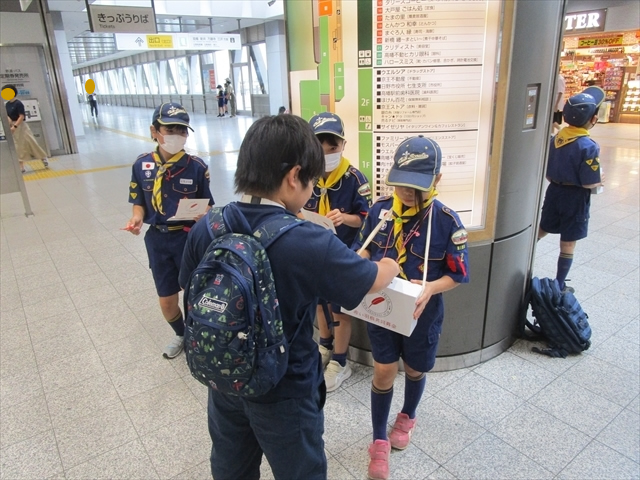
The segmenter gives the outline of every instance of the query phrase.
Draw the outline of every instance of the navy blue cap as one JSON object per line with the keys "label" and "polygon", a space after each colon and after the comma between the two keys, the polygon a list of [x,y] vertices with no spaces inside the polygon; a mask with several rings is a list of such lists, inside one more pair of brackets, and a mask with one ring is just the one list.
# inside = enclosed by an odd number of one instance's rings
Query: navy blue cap
{"label": "navy blue cap", "polygon": [[563,115],[565,122],[573,126],[580,127],[584,125],[595,115],[596,111],[603,101],[605,97],[605,91],[599,87],[592,86],[585,89],[584,91],[569,98],[565,104],[563,110]]}
{"label": "navy blue cap", "polygon": [[431,187],[435,177],[439,174],[442,161],[442,157],[441,150],[438,144],[434,141],[421,135],[404,140],[398,147],[394,155],[394,163],[387,176],[386,184],[392,186],[397,186],[413,188],[423,191],[428,191]]}
{"label": "navy blue cap", "polygon": [[187,127],[193,131],[189,124],[190,118],[187,112],[182,105],[174,102],[169,103],[164,103],[155,109],[152,119],[152,124],[156,121],[162,125],[182,125]]}
{"label": "navy blue cap", "polygon": [[315,134],[327,133],[332,134],[344,140],[345,140],[344,126],[340,117],[333,113],[329,112],[324,112],[312,117],[309,122]]}

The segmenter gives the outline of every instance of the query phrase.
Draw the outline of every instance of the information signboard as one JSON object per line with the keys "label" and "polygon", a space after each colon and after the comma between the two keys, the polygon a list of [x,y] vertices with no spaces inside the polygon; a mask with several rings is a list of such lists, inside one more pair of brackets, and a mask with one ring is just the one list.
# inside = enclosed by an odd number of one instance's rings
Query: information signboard
{"label": "information signboard", "polygon": [[184,33],[165,33],[154,35],[115,34],[116,44],[117,50],[232,50],[237,50],[241,49],[241,38],[239,34],[204,34],[200,33],[196,34]]}
{"label": "information signboard", "polygon": [[99,5],[91,5],[87,4],[90,12],[90,26],[92,32],[105,33],[156,33],[157,31],[154,9],[150,7],[107,6]]}
{"label": "information signboard", "polygon": [[[489,0],[361,0],[356,2],[336,0],[305,2],[288,0],[287,15],[307,16],[314,27],[311,34],[291,26],[289,33],[290,74],[293,112],[307,119],[318,112],[331,111],[340,115],[345,124],[347,139],[357,138],[357,142],[348,141],[345,156],[355,163],[371,180],[374,197],[392,193],[384,181],[393,161],[394,150],[405,138],[421,134],[437,140],[443,152],[442,180],[438,188],[441,200],[458,213],[467,227],[483,228],[488,182],[488,169],[500,17],[500,2]],[[315,65],[310,65],[309,58],[315,59]],[[358,28],[344,28],[348,24]]]}

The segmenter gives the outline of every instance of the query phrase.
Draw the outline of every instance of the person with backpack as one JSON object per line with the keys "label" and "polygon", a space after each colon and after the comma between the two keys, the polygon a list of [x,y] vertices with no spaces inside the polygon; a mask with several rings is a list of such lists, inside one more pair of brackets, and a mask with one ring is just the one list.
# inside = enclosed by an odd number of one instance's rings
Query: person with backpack
{"label": "person with backpack", "polygon": [[546,178],[550,182],[545,194],[538,233],[538,241],[549,233],[560,234],[560,252],[557,264],[556,279],[561,291],[565,289],[573,293],[573,288],[566,285],[566,280],[572,264],[576,241],[587,237],[591,194],[591,189],[601,186],[604,182],[599,159],[599,145],[590,137],[589,130],[595,126],[598,121],[598,112],[606,94],[601,88],[593,86],[568,99],[563,108],[563,118],[568,125],[559,131],[551,140],[546,174]]}
{"label": "person with backpack", "polygon": [[[434,141],[421,135],[404,140],[396,149],[393,165],[387,176],[386,184],[395,187],[393,195],[380,198],[371,208],[351,248],[358,249],[365,247],[363,254],[374,261],[394,257],[400,266],[400,277],[423,286],[422,294],[417,298],[413,318],[417,320],[417,325],[409,337],[374,324],[366,323],[374,362],[374,373],[371,388],[371,415],[373,427],[373,441],[368,450],[369,455],[368,478],[374,480],[386,480],[389,476],[389,458],[391,448],[402,450],[408,446],[416,424],[416,411],[426,385],[426,373],[433,368],[444,317],[443,293],[469,281],[467,233],[457,214],[436,199],[436,187],[442,176],[440,172],[442,157],[439,145]],[[400,357],[403,361],[405,371],[404,402],[388,435],[387,426]],[[369,244],[364,241],[381,225]],[[423,276],[425,267],[428,273],[423,284]]]}
{"label": "person with backpack", "polygon": [[[208,250],[212,240],[237,246],[246,235],[228,235],[229,227],[245,226],[261,242],[273,234],[272,222],[284,221],[287,229],[272,242],[265,242],[277,298],[273,298],[268,285],[260,284],[265,290],[264,298],[272,307],[261,316],[277,312],[282,320],[282,332],[285,340],[271,362],[258,365],[266,370],[274,367],[288,349],[284,372],[271,389],[255,397],[236,382],[239,395],[226,390],[225,376],[241,375],[246,365],[220,370],[221,382],[209,382],[208,425],[212,441],[211,472],[216,480],[256,479],[260,477],[261,458],[265,455],[276,479],[327,479],[327,465],[323,443],[325,388],[319,351],[313,337],[316,308],[319,297],[353,309],[368,292],[378,291],[387,286],[399,271],[397,263],[390,258],[374,262],[361,258],[329,231],[313,223],[297,219],[296,215],[308,200],[318,179],[324,172],[324,157],[322,148],[308,122],[295,115],[261,117],[248,129],[240,148],[235,176],[235,188],[242,198],[221,210],[214,208],[192,228],[186,244],[179,278],[187,299],[192,298],[192,288],[196,286],[206,293],[192,309],[187,322],[199,322],[200,328],[216,327],[227,320],[227,312],[235,314],[247,304],[248,298],[228,292],[229,297],[222,298],[213,292],[224,296],[216,284],[227,282],[227,274],[214,275],[206,285],[198,285],[197,277],[209,257],[221,252]],[[186,347],[193,350],[195,364],[207,356],[207,351],[220,349],[230,338],[236,347],[221,352],[215,363],[201,366],[213,370],[222,362],[239,351],[252,332],[227,332],[211,328],[211,342],[202,350],[196,342]],[[216,267],[235,277],[248,275],[246,270],[225,263]],[[256,318],[261,330],[271,328]],[[254,264],[255,255],[248,255],[249,265]],[[218,238],[221,231],[225,232],[225,238]],[[222,213],[224,223],[217,220]]]}
{"label": "person with backpack", "polygon": [[181,289],[177,281],[187,234],[194,221],[171,221],[177,210],[180,199],[209,199],[209,205],[215,204],[211,193],[208,166],[201,158],[187,154],[184,149],[190,127],[188,114],[182,105],[175,103],[163,103],[154,111],[150,128],[152,139],[158,143],[155,151],[140,155],[133,164],[129,192],[129,201],[132,205],[132,216],[124,229],[138,236],[144,223],[150,225],[144,237],[150,267],[155,284],[163,316],[174,331],[174,337],[164,350],[163,356],[168,359],[176,358],[183,349],[184,326],[182,313],[179,307],[179,293]]}
{"label": "person with backpack", "polygon": [[[325,172],[314,187],[312,196],[303,208],[324,216],[332,221],[338,238],[346,245],[350,247],[371,205],[371,190],[368,179],[342,155],[346,142],[343,122],[337,114],[324,112],[312,117],[309,122],[323,148],[325,160]],[[344,381],[349,378],[352,372],[347,360],[347,355],[351,334],[351,317],[341,312],[341,305],[331,304],[318,307],[319,349],[321,353],[327,391],[331,392],[339,388]],[[333,324],[333,336],[330,328]]]}

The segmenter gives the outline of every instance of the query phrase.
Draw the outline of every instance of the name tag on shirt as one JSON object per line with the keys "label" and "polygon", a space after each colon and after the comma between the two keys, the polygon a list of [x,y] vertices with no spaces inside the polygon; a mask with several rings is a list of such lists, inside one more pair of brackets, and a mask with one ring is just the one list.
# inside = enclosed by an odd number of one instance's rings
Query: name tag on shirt
{"label": "name tag on shirt", "polygon": [[155,163],[153,162],[143,162],[142,165],[142,170],[153,170],[155,167]]}
{"label": "name tag on shirt", "polygon": [[193,179],[180,178],[180,184],[189,185],[193,185]]}

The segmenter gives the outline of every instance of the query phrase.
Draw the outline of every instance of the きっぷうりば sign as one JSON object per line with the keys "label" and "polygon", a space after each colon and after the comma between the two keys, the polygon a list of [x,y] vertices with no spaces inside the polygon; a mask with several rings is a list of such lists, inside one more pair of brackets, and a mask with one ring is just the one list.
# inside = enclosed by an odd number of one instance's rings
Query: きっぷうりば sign
{"label": "\u304d\u3063\u3077\u3046\u308a\u3070 sign", "polygon": [[157,31],[154,9],[150,7],[101,6],[95,5],[89,5],[91,32],[108,33],[156,33]]}

